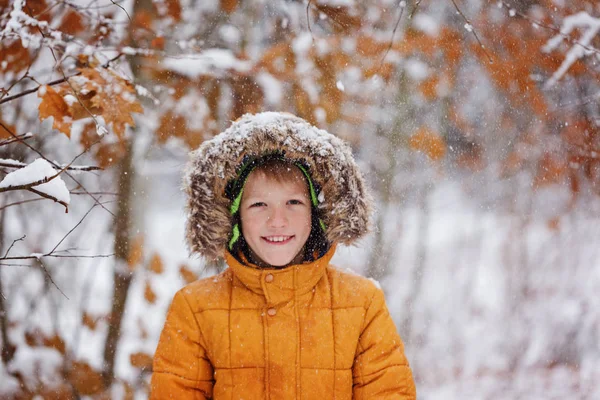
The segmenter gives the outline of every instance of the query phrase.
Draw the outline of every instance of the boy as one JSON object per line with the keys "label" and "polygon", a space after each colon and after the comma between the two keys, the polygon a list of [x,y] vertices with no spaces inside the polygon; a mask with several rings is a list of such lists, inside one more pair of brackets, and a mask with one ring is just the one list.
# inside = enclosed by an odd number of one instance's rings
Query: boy
{"label": "boy", "polygon": [[347,145],[339,139],[290,114],[264,113],[244,116],[223,133],[201,145],[192,155],[184,183],[188,199],[187,239],[191,250],[210,259],[224,257],[229,267],[219,275],[191,283],[175,295],[155,354],[150,398],[199,399],[416,399],[411,371],[403,351],[403,345],[386,307],[383,292],[367,279],[340,271],[328,264],[338,243],[351,244],[367,233],[371,209],[371,199]]}

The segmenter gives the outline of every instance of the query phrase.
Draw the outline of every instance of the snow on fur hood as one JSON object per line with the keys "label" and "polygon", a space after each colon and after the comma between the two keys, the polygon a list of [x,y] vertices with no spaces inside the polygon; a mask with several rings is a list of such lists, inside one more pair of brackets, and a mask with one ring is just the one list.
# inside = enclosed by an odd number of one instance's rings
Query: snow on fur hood
{"label": "snow on fur hood", "polygon": [[187,195],[187,217],[186,236],[190,250],[212,260],[223,257],[232,229],[232,222],[229,211],[231,202],[225,193],[227,182],[236,177],[236,169],[246,155],[261,156],[275,152],[285,152],[286,159],[302,160],[309,166],[312,179],[320,185],[319,208],[322,219],[326,225],[326,237],[333,243],[352,244],[368,232],[372,210],[372,201],[348,145],[340,139],[324,130],[316,128],[300,118],[287,113],[266,112],[257,114],[246,114],[236,121],[227,129],[192,152],[184,175],[184,189]]}

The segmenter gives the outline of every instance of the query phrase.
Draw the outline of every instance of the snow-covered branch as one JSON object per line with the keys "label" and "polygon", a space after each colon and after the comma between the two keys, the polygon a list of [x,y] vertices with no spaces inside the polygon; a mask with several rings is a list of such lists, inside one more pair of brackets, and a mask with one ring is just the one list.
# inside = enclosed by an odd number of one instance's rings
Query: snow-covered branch
{"label": "snow-covered branch", "polygon": [[[28,164],[16,160],[8,159],[0,159],[0,167],[11,168],[25,168]],[[102,170],[102,168],[97,166],[74,166],[57,164],[59,168],[68,170],[77,171],[87,171]]]}
{"label": "snow-covered branch", "polygon": [[575,62],[582,58],[595,52],[590,49],[593,38],[597,35],[600,30],[600,19],[592,17],[587,12],[583,11],[576,14],[569,16],[564,19],[560,33],[549,40],[543,48],[543,51],[548,52],[555,50],[561,42],[577,28],[580,28],[583,32],[581,37],[568,51],[563,62],[559,68],[546,83],[546,88],[553,86],[556,82],[562,78]]}
{"label": "snow-covered branch", "polygon": [[57,172],[49,162],[43,159],[39,158],[30,164],[6,175],[0,183],[0,193],[13,190],[29,190],[39,195],[53,200],[63,205],[67,208],[70,201],[70,194],[64,182],[59,176],[64,169]]}

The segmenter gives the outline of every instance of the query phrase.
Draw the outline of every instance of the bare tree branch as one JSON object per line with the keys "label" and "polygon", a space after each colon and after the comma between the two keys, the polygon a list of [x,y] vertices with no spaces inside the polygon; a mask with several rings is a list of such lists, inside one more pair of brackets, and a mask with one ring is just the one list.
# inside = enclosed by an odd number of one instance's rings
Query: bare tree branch
{"label": "bare tree branch", "polygon": [[474,28],[472,23],[460,9],[455,1],[456,0],[451,0],[458,13],[460,14],[465,21],[467,25],[465,25],[468,31],[472,32],[480,47],[488,59],[489,64],[493,64],[493,60],[492,58],[485,48],[485,47],[479,38]]}
{"label": "bare tree branch", "polygon": [[17,135],[17,137],[16,138],[8,139],[1,141],[0,142],[0,147],[16,142],[29,139],[33,137],[33,134],[29,133],[24,133],[26,134]]}
{"label": "bare tree branch", "polygon": [[35,199],[30,199],[7,204],[1,207],[0,206],[0,211],[1,211],[10,207],[21,205],[27,203],[40,201],[44,200],[41,198],[37,198]]}
{"label": "bare tree branch", "polygon": [[107,258],[112,257],[116,254],[112,253],[111,254],[97,255],[71,255],[49,254],[39,254],[26,256],[22,256],[4,257],[0,258],[0,261],[7,260],[34,260],[43,258],[47,257],[60,258]]}
{"label": "bare tree branch", "polygon": [[27,189],[27,190],[40,196],[54,201],[64,206],[65,208],[65,213],[68,213],[68,205],[66,202],[56,199],[56,198],[45,193],[32,188]]}
{"label": "bare tree branch", "polygon": [[[103,170],[103,168],[96,166],[71,166],[67,165],[65,170],[82,171],[86,171]],[[0,167],[13,168],[23,168],[27,166],[28,164],[20,162],[16,163],[7,162],[4,160],[0,159]],[[60,167],[65,167],[65,165],[60,165]]]}
{"label": "bare tree branch", "polygon": [[[63,71],[63,77],[50,82],[43,85],[40,85],[34,88],[26,90],[20,93],[5,98],[0,101],[0,105],[4,103],[9,102],[16,99],[38,91],[41,86],[54,86],[63,83],[68,82],[68,79],[81,75],[81,71],[68,76],[64,75]],[[101,66],[103,68],[109,68],[110,64],[120,58],[125,54],[120,53],[111,59]]]}

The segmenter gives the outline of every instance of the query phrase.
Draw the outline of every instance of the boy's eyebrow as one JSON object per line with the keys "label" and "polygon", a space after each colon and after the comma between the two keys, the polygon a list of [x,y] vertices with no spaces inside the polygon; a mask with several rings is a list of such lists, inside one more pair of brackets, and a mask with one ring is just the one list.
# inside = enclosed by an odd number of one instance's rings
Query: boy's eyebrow
{"label": "boy's eyebrow", "polygon": [[[253,193],[246,196],[244,196],[243,201],[247,201],[251,200],[268,198],[270,197],[270,193],[263,194],[263,193],[256,194]],[[296,191],[298,192],[293,192],[287,195],[287,197],[300,197],[304,198],[309,199],[309,194],[303,191]]]}

